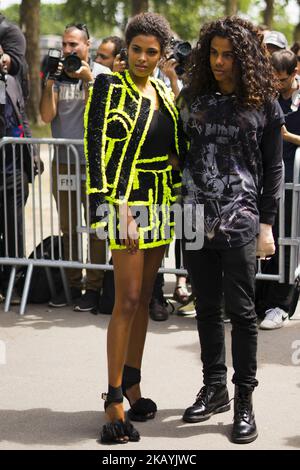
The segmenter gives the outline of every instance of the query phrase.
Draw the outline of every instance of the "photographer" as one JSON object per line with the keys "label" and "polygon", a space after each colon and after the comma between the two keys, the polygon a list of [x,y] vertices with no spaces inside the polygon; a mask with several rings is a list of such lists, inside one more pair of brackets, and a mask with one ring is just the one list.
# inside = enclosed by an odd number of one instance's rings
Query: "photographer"
{"label": "photographer", "polygon": [[183,84],[185,80],[186,70],[191,56],[192,48],[190,43],[186,41],[177,40],[173,37],[170,44],[170,48],[168,56],[160,62],[157,77],[161,79],[169,86],[170,86],[176,98],[179,94],[182,88]]}
{"label": "photographer", "polygon": [[14,75],[20,83],[24,100],[25,100],[29,97],[28,66],[25,57],[26,43],[24,35],[18,26],[10,22],[0,13],[0,44],[4,51],[2,59],[3,64],[10,75]]}
{"label": "photographer", "polygon": [[[21,162],[21,155],[20,146],[16,145],[14,151],[12,145],[5,145],[5,153],[1,150],[0,182],[0,256],[19,257],[24,256],[23,237],[23,211],[29,193],[28,183],[31,182],[32,170],[32,166],[31,150],[28,145],[23,145],[23,168]],[[1,112],[2,132],[1,136],[12,137],[31,137],[31,133],[25,112],[23,95],[21,87],[16,77],[7,74],[7,67],[0,58],[0,85],[2,88],[2,108]],[[6,265],[1,267],[0,278],[0,291],[1,297],[3,300],[8,285],[10,270],[10,266]],[[20,303],[20,299],[14,291],[11,303]],[[0,45],[0,57],[3,56],[3,51]]]}
{"label": "photographer", "polygon": [[122,72],[126,67],[126,61],[120,56],[124,50],[125,46],[125,42],[120,37],[116,36],[110,36],[103,39],[97,50],[96,54],[95,61],[96,62],[109,68],[114,72]]}
{"label": "photographer", "polygon": [[[61,63],[58,53],[56,70],[53,70],[54,50],[50,54],[49,68],[40,104],[41,117],[44,121],[51,123],[52,134],[53,138],[83,139],[84,133],[84,126],[83,122],[85,105],[85,100],[88,95],[88,88],[99,73],[111,73],[108,68],[96,63],[90,65],[89,58],[90,39],[86,25],[82,24],[66,25],[62,40],[63,59]],[[53,194],[59,208],[60,226],[63,234],[64,258],[69,259],[69,253],[72,252],[72,260],[78,260],[77,239],[76,228],[77,224],[76,215],[76,194],[72,190],[71,197],[71,228],[69,224],[69,191],[57,191],[58,184],[57,174],[68,174],[67,153],[65,148],[60,147],[58,153],[58,160],[54,159],[52,167],[53,187]],[[82,272],[78,269],[67,269],[66,273],[71,290],[71,294],[75,310],[84,311],[89,311],[97,306],[99,293],[102,286],[103,273],[98,270],[87,270],[86,293],[81,296],[82,278]],[[105,243],[97,238],[93,233],[90,237],[90,249],[91,259],[93,263],[101,264],[105,262]],[[63,291],[50,301],[51,307],[62,307],[68,304]],[[85,176],[85,162],[83,146],[79,146],[78,151],[80,156],[81,174]],[[82,180],[81,189],[82,202],[86,211],[85,203],[86,199],[85,181]],[[70,164],[70,173],[75,175],[75,164]],[[76,63],[79,59],[79,67],[76,71]],[[69,241],[71,231],[71,248]]]}
{"label": "photographer", "polygon": [[11,23],[0,13],[0,44],[4,50],[3,62],[7,69],[7,72],[11,75],[17,75],[21,68],[24,61],[26,46],[26,42],[23,34],[18,26]]}

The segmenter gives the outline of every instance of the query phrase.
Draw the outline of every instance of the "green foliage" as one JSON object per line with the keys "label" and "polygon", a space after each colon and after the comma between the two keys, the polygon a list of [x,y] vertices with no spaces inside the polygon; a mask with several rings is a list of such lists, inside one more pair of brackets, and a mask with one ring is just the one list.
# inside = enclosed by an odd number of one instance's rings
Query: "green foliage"
{"label": "green foliage", "polygon": [[285,34],[290,45],[292,45],[294,41],[293,40],[293,36],[295,25],[290,22],[285,9],[287,2],[287,0],[276,1],[276,8],[274,17],[273,28],[274,30],[278,30]]}
{"label": "green foliage", "polygon": [[[94,37],[100,38],[113,33],[121,34],[131,13],[131,0],[66,0],[65,4],[41,4],[41,34],[61,34],[66,24],[73,22],[85,22],[88,26],[91,33]],[[224,15],[225,0],[149,0],[150,9],[165,15],[175,33],[183,39],[194,41],[198,36],[200,27],[206,22]],[[286,7],[288,0],[275,0],[274,28],[283,32],[291,44],[292,40],[294,27],[287,18]],[[262,12],[265,7],[265,0],[238,0],[239,13],[247,14],[256,23],[262,23]],[[2,11],[13,22],[19,23],[19,5],[13,5]],[[253,17],[255,11],[261,13]]]}
{"label": "green foliage", "polygon": [[15,4],[13,4],[5,9],[1,9],[1,12],[12,22],[16,24],[19,24],[19,5]]}
{"label": "green foliage", "polygon": [[129,15],[130,0],[126,0],[122,2],[118,0],[87,0],[83,1],[79,0],[67,0],[63,7],[65,12],[77,22],[79,17],[81,22],[86,22],[92,30],[94,30],[100,27],[112,28],[115,26],[122,26],[124,14],[127,18]]}
{"label": "green foliage", "polygon": [[[80,2],[78,7],[76,7],[76,0],[72,7],[69,14],[65,4],[46,4],[42,3],[41,6],[40,20],[41,22],[40,27],[41,35],[61,35],[65,28],[66,24],[73,23],[84,22],[88,25],[90,33],[95,37],[100,38],[110,34],[112,30],[112,26],[103,20],[98,20],[102,17],[97,9],[97,13],[93,16],[89,10],[86,11],[86,7],[84,2]],[[15,4],[1,11],[11,21],[19,25],[19,5]]]}
{"label": "green foliage", "polygon": [[59,4],[42,4],[41,6],[40,19],[41,23],[40,27],[41,31],[41,35],[61,35],[63,30],[65,29],[65,25],[71,21],[71,18],[68,17],[63,10],[63,6]]}
{"label": "green foliage", "polygon": [[163,2],[159,0],[152,0],[152,9],[157,12],[165,16],[169,21],[173,30],[180,38],[188,40],[194,40],[198,35],[201,25],[206,21],[208,17],[212,18],[218,15],[219,10],[218,5],[222,1],[214,1],[214,2],[207,0],[181,0],[180,3],[175,0],[170,0]]}

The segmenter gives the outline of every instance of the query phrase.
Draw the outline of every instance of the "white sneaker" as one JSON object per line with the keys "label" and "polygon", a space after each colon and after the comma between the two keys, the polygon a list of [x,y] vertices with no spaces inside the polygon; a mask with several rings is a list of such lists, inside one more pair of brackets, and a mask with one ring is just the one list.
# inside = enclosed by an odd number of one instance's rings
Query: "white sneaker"
{"label": "white sneaker", "polygon": [[278,307],[277,307],[270,309],[266,310],[266,315],[263,321],[260,323],[259,328],[261,329],[268,330],[277,329],[282,327],[289,322],[289,317],[287,312]]}

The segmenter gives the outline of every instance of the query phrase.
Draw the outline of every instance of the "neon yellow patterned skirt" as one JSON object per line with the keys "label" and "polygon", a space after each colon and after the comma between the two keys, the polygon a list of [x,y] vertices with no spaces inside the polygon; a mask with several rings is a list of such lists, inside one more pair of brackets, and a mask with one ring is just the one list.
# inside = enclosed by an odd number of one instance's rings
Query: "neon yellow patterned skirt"
{"label": "neon yellow patterned skirt", "polygon": [[[139,249],[145,249],[170,244],[173,238],[175,225],[173,212],[171,206],[177,200],[174,191],[172,176],[172,168],[168,161],[168,156],[150,158],[149,160],[144,158],[137,161],[135,169],[134,180],[133,185],[128,202],[129,207],[137,225],[139,234]],[[127,232],[119,217],[119,212],[114,206],[110,205],[108,221],[108,235],[111,249],[125,249],[124,245],[120,245],[120,239],[125,238],[121,235]]]}

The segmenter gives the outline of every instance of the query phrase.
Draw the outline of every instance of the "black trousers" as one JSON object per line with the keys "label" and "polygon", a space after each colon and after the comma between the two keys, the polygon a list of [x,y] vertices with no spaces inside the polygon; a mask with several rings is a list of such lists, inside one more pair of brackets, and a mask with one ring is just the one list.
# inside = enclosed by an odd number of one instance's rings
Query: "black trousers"
{"label": "black trousers", "polygon": [[[22,257],[24,256],[23,236],[23,223],[22,212],[26,202],[29,193],[28,178],[25,172],[23,174],[23,189],[24,193],[22,198],[22,179],[21,172],[16,171],[16,179],[14,180],[12,175],[6,177],[6,203],[5,205],[4,193],[3,174],[0,172],[0,256],[4,256],[15,257],[15,256]],[[12,266],[4,265],[0,267],[0,287],[5,291],[7,287]],[[6,211],[7,223],[7,233],[5,230],[5,213]],[[14,183],[16,183],[16,194],[14,191]],[[7,254],[6,251],[6,242],[7,244]],[[16,224],[15,221],[15,213],[16,215]]]}
{"label": "black trousers", "polygon": [[224,325],[221,315],[222,296],[224,292],[226,314],[230,317],[232,326],[232,356],[234,372],[232,383],[253,390],[258,383],[256,379],[257,361],[257,320],[255,310],[255,301],[254,297],[256,266],[256,239],[242,247],[219,250],[204,248],[196,251],[186,250],[187,268],[191,276],[194,293],[196,297],[196,317],[201,349],[201,358],[203,366],[204,385],[210,385],[218,383],[227,384],[227,370],[225,362],[225,348]]}

